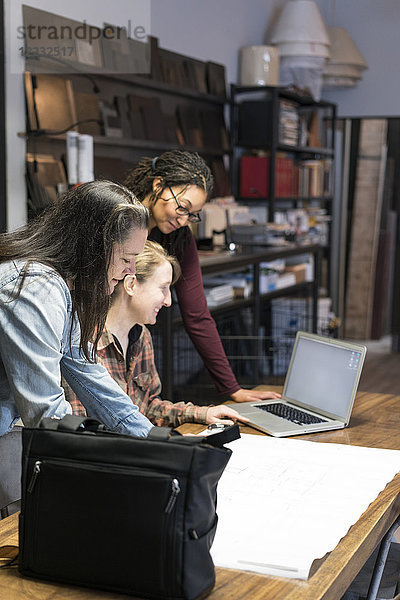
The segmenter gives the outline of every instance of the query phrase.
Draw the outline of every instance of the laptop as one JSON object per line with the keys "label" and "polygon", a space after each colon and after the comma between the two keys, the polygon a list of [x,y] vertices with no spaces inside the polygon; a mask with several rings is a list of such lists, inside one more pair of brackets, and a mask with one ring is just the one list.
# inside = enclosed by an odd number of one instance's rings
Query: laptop
{"label": "laptop", "polygon": [[277,400],[270,399],[262,401],[230,404],[228,405],[250,420],[250,426],[276,437],[282,437],[340,429],[348,425],[366,353],[366,346],[299,331],[296,336],[281,398]]}

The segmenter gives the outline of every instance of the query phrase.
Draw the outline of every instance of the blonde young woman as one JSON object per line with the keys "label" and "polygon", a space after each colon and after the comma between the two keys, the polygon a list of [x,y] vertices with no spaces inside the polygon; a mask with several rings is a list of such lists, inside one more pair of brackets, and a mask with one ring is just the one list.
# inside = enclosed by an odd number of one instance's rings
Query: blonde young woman
{"label": "blonde young woman", "polygon": [[[231,423],[239,419],[244,421],[237,412],[223,405],[206,407],[183,402],[175,403],[161,399],[161,382],[155,365],[153,347],[150,333],[144,324],[154,324],[161,308],[171,306],[171,297],[170,286],[177,281],[180,274],[180,268],[176,259],[168,254],[158,243],[147,241],[144,249],[136,259],[136,276],[128,275],[116,286],[111,298],[112,303],[106,321],[106,327],[102,335],[98,348],[98,359],[104,365],[115,380],[139,408],[140,412],[148,418],[154,425],[175,427],[187,422],[194,422],[208,424],[219,422]],[[82,414],[82,407],[77,399],[67,389],[67,397],[70,401],[75,413]]]}

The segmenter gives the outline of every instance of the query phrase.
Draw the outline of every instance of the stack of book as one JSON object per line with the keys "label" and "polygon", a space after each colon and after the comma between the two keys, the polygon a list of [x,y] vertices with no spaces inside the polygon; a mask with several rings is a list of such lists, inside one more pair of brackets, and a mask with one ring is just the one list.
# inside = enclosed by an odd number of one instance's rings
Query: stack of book
{"label": "stack of book", "polygon": [[205,294],[208,306],[210,307],[214,307],[231,301],[233,297],[233,286],[229,284],[222,284],[210,288],[205,286]]}
{"label": "stack of book", "polygon": [[285,99],[281,99],[280,102],[279,131],[279,140],[281,144],[284,144],[294,146],[298,145],[299,139],[299,124],[298,105],[291,101]]}

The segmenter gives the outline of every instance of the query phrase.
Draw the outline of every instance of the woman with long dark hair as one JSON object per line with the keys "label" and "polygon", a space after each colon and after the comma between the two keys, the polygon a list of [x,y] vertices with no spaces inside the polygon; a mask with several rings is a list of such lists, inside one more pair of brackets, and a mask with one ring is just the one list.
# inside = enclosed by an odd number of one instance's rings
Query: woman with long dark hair
{"label": "woman with long dark hair", "polygon": [[43,416],[61,417],[72,411],[70,405],[65,399],[60,379],[63,375],[89,412],[113,431],[142,436],[147,434],[152,426],[109,375],[104,367],[96,363],[97,344],[102,332],[109,306],[109,299],[114,287],[127,273],[135,274],[135,258],[143,249],[147,234],[148,212],[129,190],[120,185],[105,181],[96,181],[84,184],[69,192],[34,221],[16,231],[0,235],[0,436],[9,432],[21,416],[24,425],[36,426]]}
{"label": "woman with long dark hair", "polygon": [[213,378],[219,392],[239,402],[280,397],[276,393],[267,391],[263,392],[240,388],[227,359],[214,321],[210,314],[205,297],[198,254],[194,238],[188,226],[188,222],[195,223],[201,221],[200,212],[213,188],[213,180],[210,170],[204,161],[198,154],[181,151],[170,151],[154,158],[144,158],[128,174],[125,184],[150,211],[149,239],[159,242],[169,253],[177,257],[182,271],[182,276],[176,285],[176,291],[185,328]]}

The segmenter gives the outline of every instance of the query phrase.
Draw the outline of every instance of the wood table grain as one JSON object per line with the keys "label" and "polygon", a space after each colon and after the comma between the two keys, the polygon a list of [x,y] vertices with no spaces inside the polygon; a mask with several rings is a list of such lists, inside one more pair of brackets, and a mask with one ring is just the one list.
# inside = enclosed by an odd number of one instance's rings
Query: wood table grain
{"label": "wood table grain", "polygon": [[[396,475],[337,545],[335,549],[323,559],[314,562],[308,581],[281,578],[222,568],[216,568],[216,584],[209,598],[215,600],[339,600],[368,558],[400,513],[400,475]],[[330,442],[400,450],[400,396],[358,392],[349,427],[343,430],[300,436],[304,439],[320,442]],[[0,600],[68,600],[105,599],[114,600],[133,597],[119,594],[30,580],[20,575],[15,567],[0,569]],[[17,544],[17,514],[0,521],[0,545]],[[195,433],[202,430],[205,426],[185,424],[180,430]],[[261,434],[248,427],[241,427],[244,433]]]}

